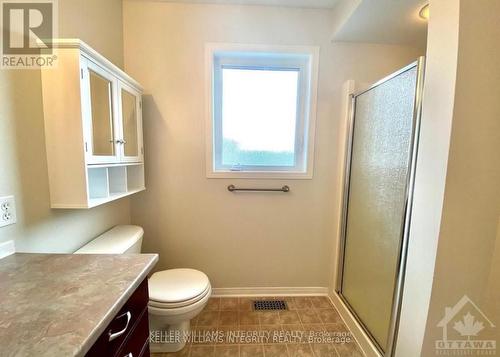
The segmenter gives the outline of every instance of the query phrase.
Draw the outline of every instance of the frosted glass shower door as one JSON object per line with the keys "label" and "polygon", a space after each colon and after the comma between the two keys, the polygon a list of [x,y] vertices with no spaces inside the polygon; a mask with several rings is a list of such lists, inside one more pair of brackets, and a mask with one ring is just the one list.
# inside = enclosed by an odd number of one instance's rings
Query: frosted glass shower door
{"label": "frosted glass shower door", "polygon": [[417,88],[418,66],[416,64],[401,71],[360,94],[355,96],[353,106],[354,111],[350,152],[350,168],[348,176],[347,199],[345,210],[344,235],[344,251],[340,294],[383,352],[387,350],[394,294],[396,286],[402,245],[408,194],[408,184],[411,167],[411,161],[415,123],[414,111]]}

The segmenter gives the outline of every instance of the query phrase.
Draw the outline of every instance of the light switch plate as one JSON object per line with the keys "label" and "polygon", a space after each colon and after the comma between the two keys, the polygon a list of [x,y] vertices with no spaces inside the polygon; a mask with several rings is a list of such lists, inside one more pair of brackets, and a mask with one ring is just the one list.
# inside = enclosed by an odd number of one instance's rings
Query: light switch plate
{"label": "light switch plate", "polygon": [[1,227],[16,223],[16,212],[15,201],[14,196],[7,196],[3,197],[0,197],[0,227]]}

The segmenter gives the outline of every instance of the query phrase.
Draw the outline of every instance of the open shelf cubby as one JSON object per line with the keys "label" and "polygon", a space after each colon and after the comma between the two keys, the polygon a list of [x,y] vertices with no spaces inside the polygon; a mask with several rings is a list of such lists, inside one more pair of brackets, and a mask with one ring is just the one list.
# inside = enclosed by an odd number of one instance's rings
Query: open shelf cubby
{"label": "open shelf cubby", "polygon": [[108,168],[109,188],[109,192],[110,196],[123,194],[127,192],[127,168],[124,166],[117,166]]}
{"label": "open shelf cubby", "polygon": [[127,165],[97,166],[96,167],[88,166],[88,183],[89,207],[93,207],[121,198],[145,189],[144,174],[144,164]]}
{"label": "open shelf cubby", "polygon": [[144,166],[142,165],[134,165],[132,166],[127,166],[127,188],[129,191],[144,190],[145,188],[144,170]]}
{"label": "open shelf cubby", "polygon": [[108,196],[108,173],[106,168],[88,168],[88,176],[89,198],[103,198]]}

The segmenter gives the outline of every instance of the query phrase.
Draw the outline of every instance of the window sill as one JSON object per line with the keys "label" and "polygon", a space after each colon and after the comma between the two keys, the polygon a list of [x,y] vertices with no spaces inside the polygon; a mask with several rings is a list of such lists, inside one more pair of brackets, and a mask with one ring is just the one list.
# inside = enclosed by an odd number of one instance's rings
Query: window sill
{"label": "window sill", "polygon": [[215,172],[211,171],[206,173],[206,177],[210,179],[298,179],[313,179],[313,172],[294,172],[290,171],[286,172],[280,171],[219,171]]}

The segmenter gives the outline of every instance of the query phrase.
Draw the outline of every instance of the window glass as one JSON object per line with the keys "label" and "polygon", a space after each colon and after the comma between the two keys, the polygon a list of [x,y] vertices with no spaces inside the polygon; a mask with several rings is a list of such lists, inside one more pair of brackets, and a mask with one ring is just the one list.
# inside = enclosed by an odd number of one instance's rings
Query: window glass
{"label": "window glass", "polygon": [[297,103],[299,70],[270,70],[247,68],[222,68],[222,153],[221,164],[236,169],[242,166],[274,166],[293,167],[295,163],[295,151],[297,116]]}

